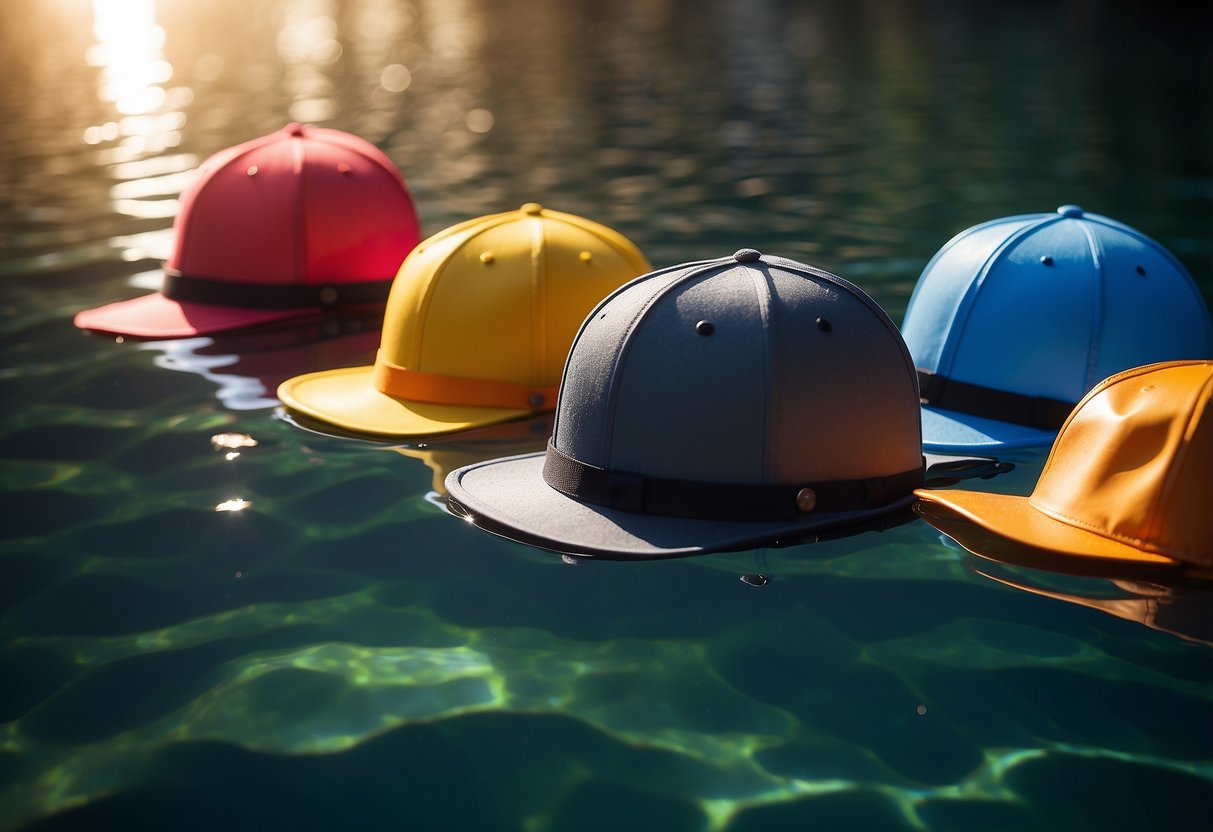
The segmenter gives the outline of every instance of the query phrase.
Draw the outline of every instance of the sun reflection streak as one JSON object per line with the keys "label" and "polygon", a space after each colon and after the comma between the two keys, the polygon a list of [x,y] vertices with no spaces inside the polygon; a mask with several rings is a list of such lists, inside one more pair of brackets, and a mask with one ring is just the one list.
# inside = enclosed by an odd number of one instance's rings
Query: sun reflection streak
{"label": "sun reflection streak", "polygon": [[163,59],[164,30],[156,24],[153,0],[93,0],[94,32],[99,42],[90,48],[86,56],[89,63],[102,68],[103,72],[99,93],[102,100],[114,103],[116,111],[124,115],[139,115],[153,112],[164,102],[165,92],[163,86],[172,76],[172,66]]}
{"label": "sun reflection streak", "polygon": [[178,158],[186,163],[140,169],[139,162],[179,145],[186,117],[182,110],[193,98],[189,87],[168,87],[174,68],[164,57],[165,31],[156,21],[155,0],[93,0],[93,33],[97,41],[86,51],[86,61],[100,70],[97,93],[100,100],[113,106],[113,120],[86,128],[83,138],[87,145],[106,145],[97,153],[98,164],[107,167],[118,182],[110,192],[111,208],[117,213],[143,219],[167,219],[177,214],[179,193],[188,179],[185,171],[197,165],[195,158],[185,155]]}

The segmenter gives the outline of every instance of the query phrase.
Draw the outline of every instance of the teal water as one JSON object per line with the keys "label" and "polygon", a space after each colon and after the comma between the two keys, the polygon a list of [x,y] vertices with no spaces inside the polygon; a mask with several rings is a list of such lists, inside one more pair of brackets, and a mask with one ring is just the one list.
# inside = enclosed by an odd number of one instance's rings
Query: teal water
{"label": "teal water", "polygon": [[[141,344],[83,336],[70,323],[76,311],[155,288],[183,179],[209,153],[300,120],[346,129],[379,144],[405,171],[428,235],[463,219],[533,201],[593,218],[626,233],[658,266],[727,254],[744,245],[803,260],[859,283],[899,321],[922,266],[950,236],[979,221],[1075,203],[1135,226],[1174,251],[1213,300],[1213,52],[1207,22],[1125,2],[1032,3],[978,9],[963,3],[400,2],[385,0],[246,2],[11,0],[0,7],[0,533],[0,830],[294,828],[785,830],[1139,830],[1205,823],[1213,802],[1213,595],[1207,588],[1052,575],[969,556],[922,521],[815,544],[647,563],[575,561],[494,538],[446,514],[437,487],[449,466],[543,446],[543,422],[405,450],[314,434],[279,418],[272,390],[297,372],[368,363],[377,345],[377,320],[330,322],[301,330]],[[1012,473],[974,487],[1028,494],[1044,459],[1029,453]]]}

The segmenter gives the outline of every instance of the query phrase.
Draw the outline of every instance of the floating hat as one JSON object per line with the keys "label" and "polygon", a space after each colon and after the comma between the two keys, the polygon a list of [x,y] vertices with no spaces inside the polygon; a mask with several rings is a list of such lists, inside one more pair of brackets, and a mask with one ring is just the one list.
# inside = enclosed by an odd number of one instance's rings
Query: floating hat
{"label": "floating hat", "polygon": [[1028,497],[954,489],[944,492],[916,492],[923,502],[917,508],[929,522],[978,555],[1055,570],[1109,575],[1141,570],[1202,570],[1213,577],[1213,511],[1209,511],[1213,480],[1213,361],[1179,361],[1153,364],[1116,374],[1099,384],[1078,404],[1058,435],[1033,492]]}
{"label": "floating hat", "polygon": [[668,557],[760,545],[861,522],[908,505],[924,477],[917,384],[913,364],[895,325],[871,298],[849,282],[811,266],[745,249],[732,256],[655,271],[613,292],[586,319],[571,348],[561,384],[553,434],[546,451],[468,465],[452,472],[445,481],[452,508],[482,527],[509,538],[567,554],[622,558]]}
{"label": "floating hat", "polygon": [[363,139],[338,130],[291,124],[282,130],[216,153],[201,165],[196,179],[183,191],[174,225],[174,244],[160,292],[80,312],[74,322],[81,329],[144,338],[177,338],[214,333],[316,315],[330,309],[384,303],[399,265],[421,237],[414,202],[397,167],[378,148]]}
{"label": "floating hat", "polygon": [[554,409],[562,366],[578,326],[601,297],[650,268],[644,256],[627,238],[596,222],[529,203],[517,210],[481,217],[452,226],[419,244],[401,266],[386,307],[380,347],[374,365],[303,375],[285,381],[277,394],[289,410],[353,433],[385,438],[441,434],[510,420]]}
{"label": "floating hat", "polygon": [[1213,326],[1207,305],[1186,269],[1163,246],[1128,226],[1065,204],[1054,213],[1007,217],[970,228],[949,241],[927,265],[911,297],[901,330],[918,369],[923,402],[923,439],[925,449],[991,452],[1010,447],[1047,447],[1076,403],[1100,380],[1126,369],[1160,361],[1213,358]]}

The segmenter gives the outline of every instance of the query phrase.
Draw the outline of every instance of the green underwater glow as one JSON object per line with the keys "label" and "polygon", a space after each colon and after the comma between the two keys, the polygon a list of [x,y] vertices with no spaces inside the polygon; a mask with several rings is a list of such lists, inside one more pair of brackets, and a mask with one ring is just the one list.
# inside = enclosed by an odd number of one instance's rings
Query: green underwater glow
{"label": "green underwater glow", "polygon": [[[145,761],[177,743],[219,742],[274,755],[339,755],[404,726],[453,720],[474,713],[550,714],[570,718],[624,746],[667,752],[689,761],[700,773],[695,782],[679,784],[702,809],[711,831],[723,830],[740,812],[834,794],[860,793],[888,802],[912,829],[929,829],[918,813],[921,806],[942,801],[1016,802],[1020,797],[1006,779],[1016,768],[1055,754],[1106,759],[1176,771],[1213,782],[1213,765],[1066,742],[1041,741],[1037,747],[982,749],[974,764],[957,781],[933,786],[902,781],[877,755],[854,747],[832,730],[830,713],[838,703],[826,692],[803,691],[815,722],[754,698],[734,686],[714,663],[713,651],[744,649],[745,633],[733,634],[709,651],[684,638],[583,641],[532,628],[461,628],[444,622],[424,608],[383,607],[373,591],[363,591],[301,604],[257,604],[144,633],[102,638],[51,637],[21,639],[16,646],[60,653],[87,675],[138,657],[195,649],[285,628],[330,624],[376,607],[378,627],[413,635],[422,644],[375,647],[341,642],[313,643],[287,649],[244,652],[220,663],[189,698],[161,716],[91,742],[65,746],[43,742],[24,728],[39,711],[4,725],[0,750],[22,756],[32,775],[0,791],[0,814],[12,823],[61,811],[131,787],[141,776]],[[995,672],[1045,664],[1112,682],[1133,677],[1135,669],[1076,640],[1040,631],[993,631],[978,622],[958,620],[915,638],[858,646],[825,631],[808,635],[852,652],[855,664],[907,679],[923,676],[923,665]],[[806,742],[818,759],[856,758],[865,777],[801,776],[766,762],[769,754]],[[907,713],[906,720],[947,720],[946,706],[935,704]],[[1002,648],[997,641],[1035,641],[1038,648],[1025,654]],[[1207,694],[1198,681],[1177,685],[1171,686],[1193,695]],[[527,828],[547,828],[537,816]]]}

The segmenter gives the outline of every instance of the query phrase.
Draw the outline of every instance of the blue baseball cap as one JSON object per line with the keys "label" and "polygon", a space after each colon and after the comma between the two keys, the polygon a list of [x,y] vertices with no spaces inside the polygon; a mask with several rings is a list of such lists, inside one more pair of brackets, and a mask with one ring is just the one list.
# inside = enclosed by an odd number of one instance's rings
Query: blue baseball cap
{"label": "blue baseball cap", "polygon": [[901,329],[917,370],[922,400],[923,448],[928,450],[989,453],[1011,448],[1048,447],[1079,400],[1101,380],[1126,369],[1162,361],[1213,358],[1213,322],[1207,305],[1185,267],[1160,244],[1126,224],[1065,204],[1052,213],[1011,216],[970,227],[949,241],[927,264],[911,296]]}

